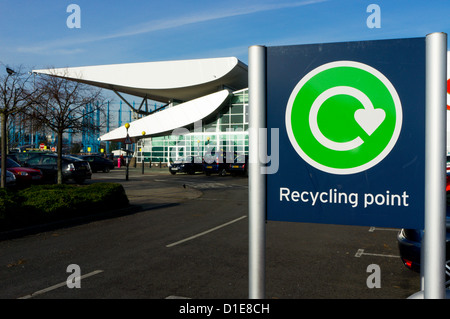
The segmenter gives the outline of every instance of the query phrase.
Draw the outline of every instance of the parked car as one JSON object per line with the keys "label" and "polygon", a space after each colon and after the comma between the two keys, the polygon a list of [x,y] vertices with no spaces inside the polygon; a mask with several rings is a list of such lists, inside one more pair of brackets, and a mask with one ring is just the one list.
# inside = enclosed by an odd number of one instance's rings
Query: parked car
{"label": "parked car", "polygon": [[11,153],[7,156],[12,159],[16,162],[23,166],[24,162],[28,159],[37,155],[42,154],[55,154],[55,153],[47,151],[30,151],[26,152],[21,152]]}
{"label": "parked car", "polygon": [[174,162],[169,164],[169,170],[172,175],[174,175],[177,173],[183,173],[194,174],[197,172],[203,172],[203,161],[202,157],[198,156],[187,156],[187,157],[175,160]]}
{"label": "parked car", "polygon": [[229,164],[229,171],[232,176],[241,175],[248,176],[248,155],[238,155],[235,159],[233,163]]}
{"label": "parked car", "polygon": [[227,152],[221,151],[219,152],[210,152],[212,153],[207,152],[204,159],[203,169],[206,175],[208,176],[214,173],[220,174],[218,176],[223,176],[227,175],[230,165],[230,163],[233,163],[234,156],[227,159]]}
{"label": "parked car", "polygon": [[[8,157],[7,156],[6,163],[7,171],[11,172],[15,177],[15,181],[18,186],[27,186],[33,184],[40,183],[43,178],[42,172],[38,169],[27,167],[23,167],[15,161]],[[0,167],[1,169],[1,164]]]}
{"label": "parked car", "polygon": [[[77,183],[82,184],[87,179],[91,179],[92,172],[88,162],[79,158],[68,156],[62,156],[62,173],[63,181],[73,180]],[[24,166],[39,169],[42,171],[44,179],[43,180],[47,182],[54,183],[57,181],[57,154],[38,154],[24,161]]]}
{"label": "parked car", "polygon": [[447,173],[450,173],[450,156],[447,155],[446,160],[446,169]]}
{"label": "parked car", "polygon": [[[410,229],[401,229],[397,236],[399,250],[401,259],[403,263],[407,268],[420,273],[421,257],[421,245],[424,234],[424,230]],[[447,199],[446,226],[446,274],[446,288],[450,289],[450,207]],[[450,195],[449,191],[450,179],[449,175],[447,175],[447,197],[449,197]]]}
{"label": "parked car", "polygon": [[78,157],[89,162],[92,172],[102,171],[103,172],[107,173],[112,169],[114,169],[114,164],[112,160],[106,158],[99,155],[80,155]]}
{"label": "parked car", "polygon": [[[7,170],[6,173],[6,187],[11,187],[16,186],[16,179],[15,175],[11,172]],[[1,173],[1,169],[0,171]]]}

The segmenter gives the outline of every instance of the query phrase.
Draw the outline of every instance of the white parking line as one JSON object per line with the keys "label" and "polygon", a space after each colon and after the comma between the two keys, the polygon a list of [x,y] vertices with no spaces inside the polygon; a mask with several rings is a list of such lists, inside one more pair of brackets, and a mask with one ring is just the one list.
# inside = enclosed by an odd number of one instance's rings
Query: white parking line
{"label": "white parking line", "polygon": [[355,257],[361,257],[363,255],[371,256],[386,257],[396,258],[400,258],[400,256],[392,255],[380,254],[368,253],[364,252],[364,249],[358,249],[358,250],[355,255]]}
{"label": "white parking line", "polygon": [[[38,295],[44,294],[45,293],[56,289],[67,285],[67,281],[60,283],[46,288],[35,292],[29,295],[24,296],[17,299],[28,299]],[[90,273],[80,276],[79,280],[95,275],[99,273],[103,272],[103,270],[97,270]]]}
{"label": "white parking line", "polygon": [[209,233],[217,230],[224,227],[234,223],[247,217],[246,215],[245,215],[231,221],[205,231],[192,236],[176,242],[166,245],[167,248],[169,248],[185,242],[199,237]]}

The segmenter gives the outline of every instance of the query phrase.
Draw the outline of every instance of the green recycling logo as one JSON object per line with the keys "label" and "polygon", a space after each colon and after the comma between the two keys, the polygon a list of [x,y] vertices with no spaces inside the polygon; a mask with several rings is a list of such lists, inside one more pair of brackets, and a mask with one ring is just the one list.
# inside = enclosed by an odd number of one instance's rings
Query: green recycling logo
{"label": "green recycling logo", "polygon": [[301,79],[292,92],[287,105],[285,119],[288,136],[292,145],[297,152],[307,163],[320,170],[335,174],[352,174],[364,171],[374,166],[380,162],[388,155],[395,145],[400,134],[402,123],[402,108],[400,99],[393,85],[384,75],[375,69],[365,64],[352,61],[337,61],[322,65],[313,70]]}

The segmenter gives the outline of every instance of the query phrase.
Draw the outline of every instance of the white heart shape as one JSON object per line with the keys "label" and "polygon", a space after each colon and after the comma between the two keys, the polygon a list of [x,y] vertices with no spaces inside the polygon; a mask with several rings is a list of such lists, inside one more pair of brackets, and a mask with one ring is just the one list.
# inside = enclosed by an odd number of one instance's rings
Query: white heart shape
{"label": "white heart shape", "polygon": [[386,115],[384,109],[359,109],[354,113],[354,117],[356,121],[369,136],[379,127],[384,120]]}

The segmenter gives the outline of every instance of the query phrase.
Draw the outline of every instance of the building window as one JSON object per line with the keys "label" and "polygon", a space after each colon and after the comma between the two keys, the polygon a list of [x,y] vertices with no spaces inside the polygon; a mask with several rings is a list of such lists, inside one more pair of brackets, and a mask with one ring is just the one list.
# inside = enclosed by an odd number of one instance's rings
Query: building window
{"label": "building window", "polygon": [[[228,104],[211,122],[203,123],[202,132],[192,130],[190,134],[173,136],[171,135],[148,138],[141,142],[144,145],[142,149],[136,153],[137,157],[137,163],[142,163],[142,161],[156,163],[167,163],[181,157],[192,156],[203,156],[208,152],[221,150],[231,152],[238,154],[248,154],[248,89],[233,92]],[[142,146],[138,145],[138,150]]]}

